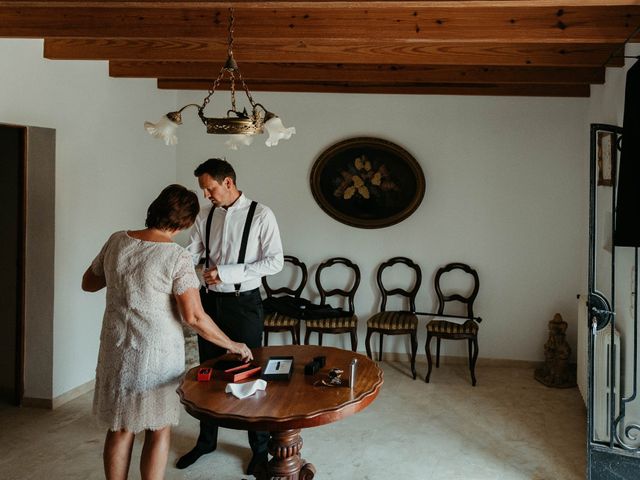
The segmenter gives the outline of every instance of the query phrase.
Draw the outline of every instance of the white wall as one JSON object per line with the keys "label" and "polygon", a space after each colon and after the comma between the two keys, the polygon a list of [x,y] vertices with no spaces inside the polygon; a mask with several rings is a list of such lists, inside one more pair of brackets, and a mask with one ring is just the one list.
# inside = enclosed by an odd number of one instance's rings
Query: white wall
{"label": "white wall", "polygon": [[[586,232],[584,173],[587,161],[584,125],[589,101],[582,99],[293,94],[253,94],[299,130],[292,140],[270,149],[260,143],[239,152],[227,152],[220,137],[205,135],[198,120],[187,115],[177,151],[145,135],[142,120],[153,120],[173,106],[203,99],[198,92],[171,93],[156,90],[154,81],[109,79],[106,62],[43,61],[41,40],[0,40],[0,122],[50,127],[57,130],[55,301],[53,365],[43,364],[43,372],[52,371],[52,386],[28,378],[26,396],[52,398],[93,379],[104,297],[80,292],[80,276],[108,235],[116,229],[141,227],[148,202],[167,184],[177,180],[196,189],[193,168],[207,157],[225,155],[237,168],[241,190],[273,208],[279,220],[286,251],[302,258],[314,271],[318,263],[329,256],[344,255],[359,263],[364,278],[356,299],[363,326],[368,315],[377,308],[374,273],[379,262],[395,255],[407,255],[421,264],[425,278],[417,308],[433,310],[432,274],[439,265],[452,261],[465,261],[478,269],[482,283],[476,309],[484,319],[480,335],[480,357],[540,360],[550,318],[559,311],[569,323],[569,340],[575,345],[575,296],[584,259],[581,248]],[[360,230],[340,224],[324,214],[313,199],[307,181],[313,161],[323,149],[340,140],[361,135],[378,136],[400,144],[417,158],[427,177],[427,193],[422,205],[410,218],[395,226],[378,230]],[[450,342],[443,348],[443,354],[465,355],[463,345]],[[404,351],[404,340],[387,341],[386,350]],[[423,319],[419,339],[421,353],[425,337]],[[364,350],[364,328],[360,329],[360,350]],[[220,103],[222,92],[215,95],[212,107]],[[336,339],[335,344],[347,346],[347,339]]]}
{"label": "white wall", "polygon": [[[569,338],[575,353],[576,327],[576,304],[587,226],[584,206],[588,199],[584,178],[589,156],[583,127],[589,103],[586,99],[493,97],[463,97],[380,95],[274,94],[254,92],[254,98],[282,116],[286,125],[296,125],[298,133],[290,140],[270,149],[261,142],[236,152],[225,150],[222,138],[206,134],[194,114],[180,133],[177,170],[179,183],[198,188],[192,173],[195,166],[211,156],[225,156],[237,169],[239,187],[252,198],[271,206],[278,218],[286,253],[295,254],[309,265],[312,280],[318,263],[331,256],[346,256],[360,265],[363,281],[356,297],[357,312],[361,318],[359,350],[363,350],[366,319],[378,306],[379,299],[375,284],[375,270],[380,262],[397,255],[409,256],[423,268],[424,281],[418,301],[418,310],[434,310],[433,275],[438,266],[454,261],[463,261],[478,269],[481,285],[475,311],[485,319],[480,328],[480,357],[532,360],[542,359],[548,321],[559,311],[569,323]],[[413,215],[396,226],[374,230],[358,229],[341,224],[326,215],[314,201],[309,186],[309,174],[315,158],[331,144],[353,136],[376,136],[395,142],[413,154],[422,167],[428,182],[424,201]],[[221,115],[229,100],[222,91],[214,96],[208,116]],[[443,342],[443,354],[466,355],[464,342]],[[178,97],[178,105],[201,101],[204,94],[183,91]],[[385,339],[385,350],[405,351],[405,339]],[[424,353],[425,327],[422,318],[419,330],[419,352]],[[338,346],[349,346],[347,337],[333,339]],[[310,297],[316,287],[311,280]]]}
{"label": "white wall", "polygon": [[[53,398],[93,379],[105,294],[87,294],[80,290],[81,276],[110,233],[116,230],[143,226],[147,206],[163,187],[176,180],[175,150],[147,136],[141,125],[145,119],[154,119],[175,105],[175,93],[157,91],[154,80],[110,80],[106,62],[47,61],[42,58],[42,40],[0,40],[0,122],[56,128],[56,230],[54,322],[53,361],[40,359],[42,377],[26,376],[25,397]],[[27,358],[37,358],[38,352],[26,351]]]}

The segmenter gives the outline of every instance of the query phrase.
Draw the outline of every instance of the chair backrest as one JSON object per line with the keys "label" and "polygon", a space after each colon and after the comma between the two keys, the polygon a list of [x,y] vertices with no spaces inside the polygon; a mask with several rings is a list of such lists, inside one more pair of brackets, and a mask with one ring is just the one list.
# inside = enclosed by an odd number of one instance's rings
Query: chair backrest
{"label": "chair backrest", "polygon": [[308,278],[308,273],[306,265],[296,257],[291,255],[285,255],[284,258],[285,263],[291,264],[295,268],[300,270],[299,275],[299,280],[298,284],[294,289],[288,286],[284,286],[277,288],[270,287],[267,281],[266,277],[262,277],[262,284],[266,293],[268,298],[269,298],[275,295],[284,294],[291,295],[297,298],[300,297],[306,285]]}
{"label": "chair backrest", "polygon": [[[337,295],[348,298],[349,312],[352,316],[355,312],[354,300],[356,291],[359,286],[361,277],[359,268],[356,264],[345,258],[341,257],[335,257],[327,260],[319,265],[315,276],[315,280],[318,291],[320,295],[320,303],[325,306],[327,297]],[[344,265],[344,266],[353,270],[354,276],[353,282],[350,288],[344,289],[337,289],[327,290],[322,286],[321,279],[322,272],[326,269],[339,264]]]}
{"label": "chair backrest", "polygon": [[[474,317],[473,308],[473,304],[478,293],[479,287],[479,278],[476,270],[463,263],[450,263],[438,269],[435,278],[435,288],[439,303],[438,310],[438,314],[443,314],[447,302],[457,301],[466,305],[467,313],[467,317]],[[453,270],[462,270],[473,277],[473,287],[471,293],[467,295],[456,293],[444,296],[440,283],[442,275]]]}
{"label": "chair backrest", "polygon": [[[377,283],[381,293],[381,304],[380,311],[384,312],[386,308],[388,296],[396,295],[400,295],[408,298],[411,313],[416,311],[415,300],[422,281],[422,277],[421,268],[414,262],[410,259],[405,257],[393,257],[380,265],[377,271]],[[383,285],[383,273],[386,268],[393,266],[397,264],[403,264],[415,271],[415,279],[413,287],[409,290],[400,288],[388,289]]]}

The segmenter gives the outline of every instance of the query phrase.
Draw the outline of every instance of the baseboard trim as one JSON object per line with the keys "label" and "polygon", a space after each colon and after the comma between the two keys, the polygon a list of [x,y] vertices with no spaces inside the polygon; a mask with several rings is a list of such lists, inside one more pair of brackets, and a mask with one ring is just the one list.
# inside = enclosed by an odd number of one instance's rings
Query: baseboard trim
{"label": "baseboard trim", "polygon": [[48,399],[28,397],[23,397],[22,402],[22,406],[32,408],[55,409],[94,389],[95,385],[95,380],[91,380],[60,395],[52,399]]}
{"label": "baseboard trim", "polygon": [[[541,362],[510,359],[490,358],[486,358],[482,357],[477,359],[476,367],[499,367],[522,368],[530,369],[539,366]],[[450,356],[440,355],[440,364],[458,365],[461,364],[468,365],[468,357],[464,356]],[[383,352],[383,361],[409,361],[410,357],[407,353],[395,352]],[[418,361],[426,363],[426,354],[417,354],[416,361]],[[377,353],[374,353],[374,359],[378,360]],[[432,359],[435,363],[435,354],[432,353]]]}
{"label": "baseboard trim", "polygon": [[58,396],[53,399],[53,409],[57,408],[71,401],[88,392],[93,390],[95,387],[95,379],[88,382]]}
{"label": "baseboard trim", "polygon": [[21,404],[21,406],[30,408],[51,409],[53,408],[53,400],[49,399],[30,397],[23,397]]}

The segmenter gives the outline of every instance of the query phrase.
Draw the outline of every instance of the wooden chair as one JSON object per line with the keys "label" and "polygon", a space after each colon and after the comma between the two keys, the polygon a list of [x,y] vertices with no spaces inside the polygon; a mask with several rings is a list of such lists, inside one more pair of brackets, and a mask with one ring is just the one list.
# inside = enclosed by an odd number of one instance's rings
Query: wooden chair
{"label": "wooden chair", "polygon": [[[320,264],[316,272],[315,279],[316,284],[320,297],[320,305],[326,305],[327,297],[334,296],[341,296],[348,301],[348,309],[343,316],[335,318],[305,319],[305,345],[309,345],[309,340],[311,332],[317,332],[319,339],[319,345],[322,345],[322,338],[323,334],[335,334],[350,333],[352,350],[357,352],[357,327],[358,319],[355,314],[354,299],[361,277],[359,267],[348,259],[341,257],[334,257]],[[336,265],[343,265],[353,271],[353,280],[350,287],[344,290],[340,289],[333,289],[328,291],[323,287],[321,279],[323,271]],[[349,281],[344,282],[348,285]]]}
{"label": "wooden chair", "polygon": [[[383,335],[410,335],[411,345],[411,369],[414,381],[416,377],[415,361],[417,352],[417,331],[418,319],[415,313],[416,309],[415,300],[422,281],[422,275],[420,267],[411,260],[405,257],[394,257],[381,264],[377,271],[377,283],[381,293],[381,301],[380,312],[372,316],[367,322],[367,331],[365,343],[368,357],[373,359],[370,344],[371,335],[376,331],[379,335],[380,348],[378,361],[382,361],[383,341]],[[398,264],[403,264],[415,271],[413,287],[409,290],[399,288],[391,289],[386,288],[383,283],[383,273],[385,269]],[[388,296],[399,295],[406,297],[409,301],[409,311],[386,311]]]}
{"label": "wooden chair", "polygon": [[[268,338],[270,332],[290,332],[292,337],[293,344],[300,344],[300,319],[278,313],[270,313],[265,316],[264,321],[264,346],[268,346]],[[286,286],[275,288],[270,287],[267,281],[266,277],[262,277],[262,283],[268,299],[278,295],[285,294],[299,299],[306,285],[308,277],[308,273],[306,265],[295,256],[285,255],[284,258],[285,265],[289,264],[299,271],[297,287],[293,288]]]}
{"label": "wooden chair", "polygon": [[[428,363],[428,370],[425,380],[428,384],[432,368],[432,360],[430,350],[430,342],[433,337],[437,338],[436,367],[439,368],[440,348],[441,339],[464,340],[468,341],[469,365],[473,387],[476,385],[475,368],[478,355],[478,346],[477,339],[479,326],[476,322],[481,322],[481,317],[474,317],[473,304],[479,291],[479,278],[476,270],[463,263],[450,263],[439,269],[436,274],[434,283],[439,305],[437,315],[448,317],[453,317],[467,320],[462,324],[440,319],[434,319],[427,324],[427,338],[425,347]],[[458,292],[444,295],[441,286],[441,279],[442,275],[456,270],[460,270],[472,276],[473,282],[471,293],[467,295]],[[466,306],[467,315],[450,315],[444,314],[446,303],[455,301],[460,302]]]}

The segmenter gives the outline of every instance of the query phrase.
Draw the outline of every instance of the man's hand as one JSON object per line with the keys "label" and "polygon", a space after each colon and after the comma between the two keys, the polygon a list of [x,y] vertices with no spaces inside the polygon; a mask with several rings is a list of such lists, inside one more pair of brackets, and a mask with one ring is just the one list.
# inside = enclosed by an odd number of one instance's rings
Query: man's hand
{"label": "man's hand", "polygon": [[209,285],[217,285],[222,283],[218,275],[218,270],[216,266],[215,266],[203,271],[203,278],[206,284]]}

